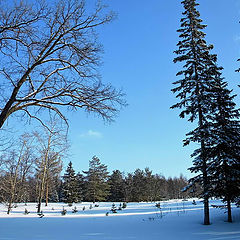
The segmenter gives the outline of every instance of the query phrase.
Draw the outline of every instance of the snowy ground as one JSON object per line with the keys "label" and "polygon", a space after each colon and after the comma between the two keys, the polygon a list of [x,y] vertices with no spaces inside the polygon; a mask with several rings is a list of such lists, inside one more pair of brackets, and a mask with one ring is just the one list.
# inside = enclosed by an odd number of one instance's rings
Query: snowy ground
{"label": "snowy ground", "polygon": [[[193,205],[191,201],[174,200],[166,202],[161,202],[161,211],[155,207],[155,203],[129,203],[125,209],[114,214],[109,211],[113,203],[99,203],[99,207],[95,207],[89,209],[90,203],[75,204],[71,207],[61,203],[50,203],[48,207],[43,207],[44,218],[40,218],[36,213],[36,203],[28,203],[27,206],[20,204],[12,210],[10,215],[6,215],[6,207],[0,204],[0,240],[97,240],[160,240],[158,239],[169,240],[240,240],[240,209],[233,209],[233,217],[234,223],[231,224],[226,222],[226,215],[223,210],[217,209],[211,209],[211,226],[206,226],[202,225],[202,210],[203,206],[202,202],[197,201],[197,205]],[[68,211],[65,216],[60,215],[63,207]],[[71,213],[75,205],[77,209],[78,213]],[[25,207],[31,213],[24,215]],[[223,203],[214,201],[210,204],[221,204]],[[86,211],[82,210],[85,205]],[[116,203],[117,208],[120,203]],[[110,213],[106,217],[106,212]]]}

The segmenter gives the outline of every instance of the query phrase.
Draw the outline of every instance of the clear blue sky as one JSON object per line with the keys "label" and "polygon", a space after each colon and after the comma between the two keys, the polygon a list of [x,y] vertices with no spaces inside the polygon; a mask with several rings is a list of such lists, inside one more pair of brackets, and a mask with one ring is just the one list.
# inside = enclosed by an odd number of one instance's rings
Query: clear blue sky
{"label": "clear blue sky", "polygon": [[[122,110],[115,122],[110,125],[105,125],[101,120],[92,116],[86,117],[85,112],[69,113],[70,125],[71,157],[74,167],[78,170],[88,169],[88,162],[93,155],[97,155],[103,163],[108,165],[110,171],[116,169],[127,172],[131,172],[138,168],[148,167],[156,173],[161,173],[166,176],[179,176],[180,172],[188,177],[192,174],[186,169],[191,166],[190,155],[195,146],[182,148],[182,142],[186,133],[194,127],[191,123],[178,118],[178,110],[170,110],[170,106],[177,101],[171,92],[172,82],[176,80],[175,74],[180,67],[172,62],[178,39],[177,30],[183,9],[179,0],[151,0],[147,1],[139,0],[113,0],[108,2],[110,8],[118,13],[118,18],[112,23],[103,27],[99,31],[99,39],[104,46],[105,52],[103,58],[104,64],[101,69],[104,82],[110,82],[118,88],[123,88],[126,93],[126,99],[129,106]],[[240,54],[240,0],[201,0],[199,9],[203,20],[208,26],[206,30],[208,43],[213,43],[215,47],[214,52],[218,54],[219,62],[224,68],[224,74],[234,92],[239,94],[240,74],[233,72],[239,65],[236,61]],[[238,97],[236,101],[240,101]]]}
{"label": "clear blue sky", "polygon": [[[70,156],[65,161],[65,167],[71,159],[77,171],[87,170],[89,161],[93,155],[97,155],[110,171],[117,169],[127,172],[132,172],[137,168],[143,168],[148,167],[156,173],[160,173],[166,176],[177,176],[181,173],[188,177],[192,176],[187,168],[191,167],[191,160],[190,156],[195,146],[182,148],[182,142],[186,133],[195,127],[192,124],[178,117],[178,110],[170,110],[170,106],[177,101],[171,92],[172,82],[176,80],[175,74],[181,67],[172,62],[178,39],[178,35],[176,31],[179,27],[179,22],[183,9],[179,0],[151,0],[147,1],[139,0],[106,0],[110,8],[118,13],[118,18],[113,22],[99,29],[99,41],[103,44],[105,52],[103,56],[104,64],[101,68],[102,80],[107,83],[109,82],[117,88],[123,88],[129,106],[122,110],[115,122],[110,125],[104,124],[102,120],[91,115],[87,116],[82,110],[76,113],[67,112],[67,116],[69,120],[70,128],[69,138],[71,143]],[[206,30],[208,43],[212,43],[215,47],[214,52],[218,54],[219,62],[224,68],[223,74],[229,82],[230,88],[234,88],[234,93],[240,94],[240,90],[237,86],[240,82],[240,73],[234,73],[240,65],[236,60],[240,57],[240,0],[201,0],[199,9],[203,20],[208,26]],[[240,97],[235,100],[240,104]]]}

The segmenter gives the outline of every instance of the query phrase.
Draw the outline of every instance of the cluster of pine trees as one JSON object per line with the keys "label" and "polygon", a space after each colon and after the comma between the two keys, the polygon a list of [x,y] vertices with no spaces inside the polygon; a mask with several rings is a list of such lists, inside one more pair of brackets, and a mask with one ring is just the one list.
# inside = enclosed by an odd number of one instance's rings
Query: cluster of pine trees
{"label": "cluster of pine trees", "polygon": [[63,177],[60,200],[64,202],[69,203],[84,201],[94,202],[103,201],[121,202],[122,201],[130,202],[151,201],[158,201],[162,199],[184,198],[188,196],[188,193],[184,193],[181,191],[187,184],[187,179],[181,175],[179,178],[169,178],[167,179],[161,175],[157,174],[154,175],[149,168],[145,168],[144,170],[136,169],[134,173],[129,173],[124,176],[124,174],[118,170],[114,170],[111,175],[108,173],[107,166],[101,163],[98,157],[94,156],[89,163],[89,170],[76,174],[71,162],[69,164]]}
{"label": "cluster of pine trees", "polygon": [[180,101],[171,107],[181,109],[180,118],[188,117],[188,121],[195,123],[196,128],[187,133],[187,137],[184,141],[184,146],[195,142],[199,147],[192,153],[193,165],[190,169],[191,172],[196,173],[196,176],[191,179],[189,187],[194,187],[195,184],[200,184],[202,188],[201,196],[204,200],[204,225],[210,224],[209,211],[209,197],[217,197],[223,199],[227,206],[228,216],[228,221],[232,223],[231,208],[231,202],[239,202],[240,190],[240,125],[239,121],[240,113],[236,106],[234,99],[235,95],[228,88],[228,84],[222,76],[222,67],[217,64],[217,55],[212,53],[213,45],[208,45],[205,39],[205,33],[202,31],[207,27],[202,22],[197,6],[196,0],[184,0],[182,3],[185,9],[181,21],[181,27],[178,31],[180,39],[177,45],[176,56],[174,60],[175,63],[181,63],[182,68],[176,75],[180,78],[174,82],[175,87],[172,90]]}

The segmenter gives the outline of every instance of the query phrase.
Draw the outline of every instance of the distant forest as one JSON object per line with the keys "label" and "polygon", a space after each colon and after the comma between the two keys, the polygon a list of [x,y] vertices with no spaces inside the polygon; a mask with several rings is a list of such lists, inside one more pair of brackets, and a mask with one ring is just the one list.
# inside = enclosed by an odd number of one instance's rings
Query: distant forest
{"label": "distant forest", "polygon": [[[188,193],[180,191],[189,183],[184,176],[166,178],[160,174],[153,174],[149,168],[142,169],[137,169],[132,173],[124,173],[118,170],[114,170],[111,174],[107,171],[107,166],[101,163],[99,158],[95,156],[89,161],[89,170],[77,173],[76,174],[71,161],[69,163],[63,176],[61,175],[62,169],[62,163],[60,159],[52,154],[49,154],[47,167],[37,161],[28,166],[26,159],[19,164],[19,166],[10,165],[9,172],[2,168],[2,174],[0,178],[1,185],[0,198],[1,202],[9,204],[10,210],[16,202],[33,202],[44,201],[46,205],[50,202],[56,202],[75,203],[83,201],[96,202],[101,201],[124,202],[157,201],[166,199],[183,198],[188,197]],[[16,166],[18,169],[16,174]]]}

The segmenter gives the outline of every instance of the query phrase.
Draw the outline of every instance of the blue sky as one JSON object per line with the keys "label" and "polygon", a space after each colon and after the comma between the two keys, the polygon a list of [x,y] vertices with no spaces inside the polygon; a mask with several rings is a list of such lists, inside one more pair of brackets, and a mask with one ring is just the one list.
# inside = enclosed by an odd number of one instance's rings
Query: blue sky
{"label": "blue sky", "polygon": [[[69,158],[65,160],[65,167],[71,159],[76,171],[87,170],[89,161],[93,155],[97,155],[103,163],[107,165],[110,171],[117,169],[127,172],[132,172],[137,168],[149,167],[155,173],[159,173],[169,177],[177,176],[181,173],[188,177],[192,176],[187,168],[191,167],[191,160],[190,155],[196,146],[182,147],[182,142],[186,133],[193,129],[193,125],[185,120],[178,118],[178,110],[170,110],[170,106],[177,101],[171,92],[172,82],[176,80],[175,74],[181,67],[172,62],[178,39],[178,35],[176,31],[179,27],[179,23],[183,9],[179,0],[151,0],[147,1],[139,0],[105,0],[108,4],[110,9],[118,13],[118,18],[110,24],[99,28],[99,42],[104,45],[103,65],[100,69],[103,82],[110,83],[117,88],[122,88],[126,94],[126,99],[129,105],[121,111],[113,124],[107,124],[92,115],[86,115],[83,111],[67,113],[70,127],[69,136],[71,146]],[[240,0],[201,0],[199,9],[204,23],[208,25],[206,30],[208,43],[214,44],[215,48],[213,52],[218,54],[219,62],[224,68],[223,74],[229,83],[230,88],[234,88],[234,93],[239,94],[240,74],[234,72],[240,65],[236,60],[240,57]],[[240,97],[235,99],[240,104]]]}
{"label": "blue sky", "polygon": [[[192,165],[190,156],[195,146],[182,148],[182,142],[186,133],[195,127],[190,123],[179,118],[177,110],[170,110],[170,106],[176,102],[175,96],[171,92],[172,82],[176,80],[175,74],[180,67],[172,62],[178,39],[177,30],[183,9],[179,1],[151,0],[147,1],[139,0],[123,1],[113,0],[108,2],[110,8],[118,13],[118,17],[114,22],[99,29],[99,40],[103,44],[105,52],[103,56],[104,64],[101,68],[103,82],[110,82],[118,88],[123,88],[129,106],[121,111],[119,117],[111,125],[105,124],[99,119],[92,116],[86,116],[84,112],[69,113],[70,125],[71,157],[74,167],[78,170],[84,170],[88,168],[88,161],[96,154],[103,163],[108,165],[110,171],[116,169],[127,172],[131,172],[138,168],[148,167],[156,173],[160,173],[166,176],[178,176],[182,173],[189,178],[192,174],[186,169]],[[201,0],[199,9],[204,23],[208,25],[206,30],[208,43],[212,43],[215,47],[214,52],[218,54],[219,62],[224,68],[223,74],[229,82],[229,86],[234,89],[235,93],[239,94],[240,74],[235,73],[235,69],[240,66],[236,61],[240,55],[240,1],[234,0]],[[240,102],[239,97],[235,101]]]}

